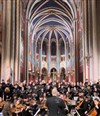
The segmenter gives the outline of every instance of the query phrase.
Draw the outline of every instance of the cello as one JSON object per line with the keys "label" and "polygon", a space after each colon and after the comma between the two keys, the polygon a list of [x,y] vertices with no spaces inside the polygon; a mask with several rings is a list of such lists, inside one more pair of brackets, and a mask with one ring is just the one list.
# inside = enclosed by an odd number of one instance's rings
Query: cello
{"label": "cello", "polygon": [[97,116],[97,112],[95,108],[94,108],[86,115],[89,116]]}

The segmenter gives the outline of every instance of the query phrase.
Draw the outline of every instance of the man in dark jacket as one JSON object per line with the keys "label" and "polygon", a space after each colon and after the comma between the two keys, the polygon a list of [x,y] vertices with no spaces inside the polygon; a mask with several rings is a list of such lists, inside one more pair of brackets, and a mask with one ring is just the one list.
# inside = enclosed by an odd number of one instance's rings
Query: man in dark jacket
{"label": "man in dark jacket", "polygon": [[94,99],[95,109],[97,113],[97,116],[100,116],[100,102],[98,98],[96,98]]}
{"label": "man in dark jacket", "polygon": [[52,97],[49,97],[47,100],[46,104],[48,108],[49,112],[49,115],[47,116],[65,116],[65,106],[66,108],[64,101],[60,98],[58,96],[58,92],[56,88],[55,87],[52,91]]}
{"label": "man in dark jacket", "polygon": [[3,97],[3,91],[1,83],[0,84],[0,97],[4,98]]}
{"label": "man in dark jacket", "polygon": [[84,96],[80,96],[79,99],[79,104],[75,107],[77,114],[81,116],[85,116],[85,112],[87,111],[88,107],[88,102],[82,97]]}

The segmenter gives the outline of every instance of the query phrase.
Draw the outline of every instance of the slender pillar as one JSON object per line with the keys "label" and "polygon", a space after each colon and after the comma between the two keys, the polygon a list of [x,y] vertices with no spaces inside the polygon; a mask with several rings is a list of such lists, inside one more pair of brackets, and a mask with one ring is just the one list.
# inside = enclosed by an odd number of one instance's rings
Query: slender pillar
{"label": "slender pillar", "polygon": [[[7,17],[6,22],[7,20],[6,25],[6,30],[7,28],[6,33],[6,68],[8,68],[9,67],[10,69],[10,46],[11,32],[11,0],[7,0],[7,10],[6,15],[7,15],[6,19]],[[8,59],[8,60],[7,61],[7,59]]]}
{"label": "slender pillar", "polygon": [[57,70],[58,74],[60,70],[60,52],[58,40],[57,41]]}
{"label": "slender pillar", "polygon": [[84,23],[83,21],[84,27],[84,33],[83,46],[83,59],[84,57],[83,65],[84,69],[83,70],[83,75],[84,83],[87,78],[88,80],[88,65],[87,58],[88,54],[87,41],[87,1],[85,0],[83,2],[83,16],[84,20],[83,18]]}
{"label": "slender pillar", "polygon": [[12,79],[11,77],[11,82],[14,83],[14,70],[15,72],[14,67],[15,66],[14,63],[15,59],[14,61],[15,52],[15,48],[14,50],[15,46],[15,0],[13,0],[12,3],[12,34],[11,47],[12,48],[11,51],[11,75]]}
{"label": "slender pillar", "polygon": [[1,79],[5,79],[5,48],[6,34],[6,25],[5,27],[6,23],[6,12],[7,8],[6,7],[6,1],[4,0],[3,3],[3,21],[2,28],[3,26],[2,35],[2,60],[1,65],[2,63],[1,72]]}
{"label": "slender pillar", "polygon": [[94,81],[98,81],[99,76],[98,78],[99,75],[98,70],[99,69],[98,62],[98,51],[97,44],[98,46],[97,42],[98,44],[97,39],[97,32],[96,19],[96,1],[94,0],[92,0],[92,17],[93,31],[93,63],[94,67],[93,65],[94,69],[93,68],[94,73],[93,71]]}
{"label": "slender pillar", "polygon": [[39,59],[40,57],[39,64],[39,69],[40,71],[39,72],[41,77],[42,71],[42,45],[39,41]]}
{"label": "slender pillar", "polygon": [[66,70],[65,68],[66,72],[66,76],[68,71],[68,69],[67,71],[68,63],[68,41],[66,44]]}
{"label": "slender pillar", "polygon": [[65,71],[66,73],[67,63],[67,47],[65,42]]}
{"label": "slender pillar", "polygon": [[15,81],[20,81],[20,77],[19,66],[21,65],[19,65],[20,51],[20,0],[16,0],[16,51],[15,64]]}
{"label": "slender pillar", "polygon": [[89,56],[88,60],[89,60],[88,64],[89,72],[89,81],[92,82],[93,80],[93,47],[92,34],[92,6],[91,8],[92,3],[91,5],[92,1],[88,0],[88,26],[87,24],[88,28],[88,44],[89,52]]}
{"label": "slender pillar", "polygon": [[34,56],[35,54],[34,49],[35,51],[34,46],[34,40],[32,43],[32,70],[34,73]]}
{"label": "slender pillar", "polygon": [[35,50],[34,57],[34,71],[36,71],[36,62],[37,64],[36,59],[36,54],[37,56],[36,52],[37,46],[36,41],[34,41],[34,52]]}
{"label": "slender pillar", "polygon": [[50,47],[51,47],[49,42],[48,47],[48,73],[50,76],[50,69],[51,57]]}
{"label": "slender pillar", "polygon": [[71,69],[72,69],[73,57],[73,52],[72,54],[73,50],[72,47],[73,49],[73,43],[71,41],[70,46],[70,57],[71,57],[70,61]]}
{"label": "slender pillar", "polygon": [[10,80],[11,66],[10,62],[11,63],[10,61],[11,57],[10,55],[11,51],[10,52],[11,48],[10,50],[11,35],[11,0],[6,0],[8,1],[3,1],[3,27],[4,25],[3,30],[3,39],[5,39],[1,42],[3,43],[2,50],[3,48],[2,55],[2,59],[3,57],[2,62],[2,78],[5,79],[6,82],[9,78]]}
{"label": "slender pillar", "polygon": [[100,0],[97,0],[96,3],[96,15],[97,13],[96,17],[97,27],[97,32],[98,46],[98,58],[99,56],[98,60],[99,70],[98,69],[99,75],[98,77],[100,81],[100,51],[99,53],[100,49],[100,14],[99,16],[100,12]]}
{"label": "slender pillar", "polygon": [[[77,22],[78,24],[77,19],[74,20],[75,28],[75,55],[78,56],[78,34],[77,29],[78,27],[77,24],[78,26]],[[79,69],[78,65],[79,67],[78,63],[78,59],[79,61],[78,57],[75,57],[75,70],[76,68],[75,73],[75,80],[77,83],[78,79],[78,67]]]}

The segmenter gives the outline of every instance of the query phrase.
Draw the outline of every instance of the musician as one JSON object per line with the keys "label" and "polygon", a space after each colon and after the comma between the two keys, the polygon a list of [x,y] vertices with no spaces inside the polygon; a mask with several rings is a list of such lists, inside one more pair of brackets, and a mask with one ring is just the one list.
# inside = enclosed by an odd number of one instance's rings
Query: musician
{"label": "musician", "polygon": [[4,98],[3,97],[3,93],[2,84],[0,82],[0,97]]}
{"label": "musician", "polygon": [[13,96],[15,96],[19,97],[20,95],[20,89],[17,83],[16,85],[15,83],[13,91]]}
{"label": "musician", "polygon": [[95,98],[94,100],[95,108],[97,112],[97,116],[100,116],[100,103],[99,99]]}
{"label": "musician", "polygon": [[46,85],[45,90],[47,98],[48,97],[52,96],[51,93],[51,89],[50,85]]}
{"label": "musician", "polygon": [[0,112],[2,112],[3,107],[5,103],[5,100],[4,102],[1,96],[0,98]]}
{"label": "musician", "polygon": [[100,100],[100,99],[97,92],[95,90],[93,93],[93,100],[97,98],[98,99]]}
{"label": "musician", "polygon": [[22,98],[26,97],[26,91],[24,87],[22,85],[20,92],[21,95],[20,95]]}
{"label": "musician", "polygon": [[83,96],[80,96],[79,98],[79,102],[77,106],[75,107],[76,111],[80,114],[78,115],[85,116],[85,112],[88,108],[88,104],[85,100]]}
{"label": "musician", "polygon": [[54,89],[53,87],[52,93],[52,97],[47,98],[46,106],[47,106],[49,111],[49,115],[47,116],[65,116],[65,111],[64,111],[66,107],[64,101],[60,98],[58,96],[58,92],[56,86]]}
{"label": "musician", "polygon": [[10,81],[11,80],[7,80],[6,87],[8,87],[10,91],[9,93],[11,98],[12,98],[13,94],[13,88],[14,88]]}
{"label": "musician", "polygon": [[10,113],[11,107],[11,98],[6,98],[6,103],[4,105],[2,113],[3,113],[3,116],[11,116],[11,111]]}
{"label": "musician", "polygon": [[76,87],[74,87],[73,90],[74,97],[77,97],[78,95],[78,91]]}
{"label": "musician", "polygon": [[59,98],[60,98],[64,101],[66,108],[65,109],[65,113],[68,114],[70,112],[69,107],[67,104],[70,100],[71,99],[67,98],[65,94],[60,93]]}
{"label": "musician", "polygon": [[25,111],[23,116],[27,116],[34,115],[36,113],[37,109],[37,104],[35,100],[33,99],[35,98],[29,97],[30,98],[25,101],[26,107]]}
{"label": "musician", "polygon": [[24,113],[24,111],[26,107],[25,105],[21,104],[21,100],[19,98],[16,102],[15,106],[16,112],[15,113],[19,115],[17,116],[24,116],[25,111]]}
{"label": "musician", "polygon": [[2,79],[2,83],[1,81],[3,91],[4,91],[6,87],[6,83],[5,83],[4,79]]}
{"label": "musician", "polygon": [[86,95],[91,96],[93,92],[93,91],[90,85],[89,84],[86,88]]}
{"label": "musician", "polygon": [[86,111],[85,112],[86,116],[90,111],[90,110],[94,108],[94,104],[93,100],[91,96],[85,96],[85,99],[88,104],[88,107]]}
{"label": "musician", "polygon": [[10,97],[9,98],[11,97],[11,93],[9,87],[6,87],[4,91],[4,100],[6,100],[6,98]]}
{"label": "musician", "polygon": [[43,95],[42,94],[39,98],[38,102],[37,102],[39,106],[40,110],[40,112],[41,116],[43,116],[47,113],[46,109],[47,110],[46,106],[45,102],[46,104],[46,97]]}

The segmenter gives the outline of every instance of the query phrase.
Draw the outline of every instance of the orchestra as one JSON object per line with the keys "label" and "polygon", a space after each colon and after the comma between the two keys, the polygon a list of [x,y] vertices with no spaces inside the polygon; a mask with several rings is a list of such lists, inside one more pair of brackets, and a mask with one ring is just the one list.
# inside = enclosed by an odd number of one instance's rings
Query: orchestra
{"label": "orchestra", "polygon": [[[55,99],[58,99],[59,103],[61,100],[63,105],[62,107],[64,111],[64,115],[61,116],[100,116],[100,82],[94,83],[93,84],[87,83],[77,83],[75,84],[66,82],[65,80],[61,81],[55,81],[45,82],[44,80],[40,80],[35,82],[31,82],[28,84],[24,83],[26,82],[16,83],[13,85],[9,82],[5,83],[4,80],[0,83],[0,113],[2,113],[2,116],[45,116],[49,116],[50,110],[52,106],[50,103],[51,102]],[[57,98],[53,97],[52,92],[54,88],[56,88],[58,93],[56,94],[57,96]],[[48,101],[52,98],[54,99],[50,101],[50,102]],[[55,105],[55,108],[59,106]],[[54,103],[53,101],[52,105]]]}

